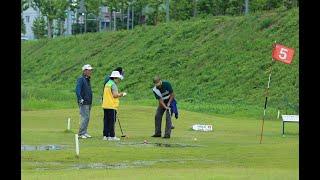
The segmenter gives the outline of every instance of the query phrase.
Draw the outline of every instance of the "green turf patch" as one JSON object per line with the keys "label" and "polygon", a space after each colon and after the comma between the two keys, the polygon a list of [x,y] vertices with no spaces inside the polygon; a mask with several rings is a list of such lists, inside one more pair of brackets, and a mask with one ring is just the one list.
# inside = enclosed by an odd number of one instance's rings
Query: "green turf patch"
{"label": "green turf patch", "polygon": [[[154,119],[155,107],[131,105],[123,105],[119,111],[123,131],[129,136],[118,141],[114,142],[102,140],[103,114],[100,107],[93,107],[88,131],[93,137],[89,139],[80,139],[80,155],[76,159],[75,150],[74,133],[65,133],[67,119],[71,117],[71,132],[77,132],[79,126],[77,109],[48,110],[32,111],[22,111],[22,144],[35,146],[53,144],[65,146],[61,150],[21,151],[22,179],[66,179],[88,179],[126,179],[130,176],[134,179],[164,179],[168,178],[183,179],[208,179],[212,178],[223,179],[299,179],[299,125],[293,124],[286,126],[286,137],[282,136],[282,124],[280,120],[265,120],[264,133],[262,144],[259,144],[261,119],[234,118],[197,113],[181,110],[181,119],[173,120],[176,127],[172,132],[170,139],[156,138],[149,137],[154,133]],[[215,130],[208,132],[190,131],[191,125],[200,123],[213,124]],[[116,137],[122,135],[116,123]],[[163,121],[162,128],[166,125]]]}

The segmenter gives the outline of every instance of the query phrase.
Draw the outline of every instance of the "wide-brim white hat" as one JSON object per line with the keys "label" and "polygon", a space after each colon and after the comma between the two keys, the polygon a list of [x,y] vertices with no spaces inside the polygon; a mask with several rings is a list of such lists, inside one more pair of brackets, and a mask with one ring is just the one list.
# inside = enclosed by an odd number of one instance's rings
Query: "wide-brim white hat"
{"label": "wide-brim white hat", "polygon": [[110,76],[110,77],[123,79],[123,76],[118,72],[120,71],[112,71],[111,75]]}

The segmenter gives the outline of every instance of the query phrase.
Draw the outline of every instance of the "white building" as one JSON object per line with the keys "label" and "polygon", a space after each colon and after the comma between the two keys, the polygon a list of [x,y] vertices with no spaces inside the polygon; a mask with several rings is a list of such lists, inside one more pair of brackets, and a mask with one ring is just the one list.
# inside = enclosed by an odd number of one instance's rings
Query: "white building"
{"label": "white building", "polygon": [[105,6],[101,6],[103,7],[100,7],[100,31],[103,30],[108,29],[106,28],[110,26],[110,23],[111,15],[109,11],[109,8]]}
{"label": "white building", "polygon": [[[28,8],[28,9],[22,12],[22,16],[24,19],[24,21],[26,32],[23,36],[30,40],[35,39],[34,33],[33,33],[32,29],[33,23],[37,17],[40,17],[41,13],[38,9],[35,9],[31,7]],[[71,35],[72,15],[73,14],[70,10],[69,13],[67,15],[64,25],[65,32],[63,33],[66,35]],[[57,24],[56,23],[54,20],[53,25]],[[45,19],[47,18],[45,17],[44,17]]]}
{"label": "white building", "polygon": [[29,39],[34,39],[34,35],[32,30],[32,26],[35,19],[40,16],[40,11],[36,9],[34,9],[31,7],[28,8],[28,9],[22,12],[22,17],[24,18],[25,30],[26,30],[25,37],[27,37]]}
{"label": "white building", "polygon": [[[24,19],[24,23],[26,28],[26,32],[24,35],[24,37],[26,37],[30,40],[35,39],[34,32],[33,34],[32,28],[34,20],[41,15],[40,11],[38,9],[34,9],[31,7],[28,8],[28,9],[22,12],[22,16]],[[77,23],[77,20],[73,18],[79,18],[79,16],[75,15],[72,11],[68,11],[67,16],[64,23],[64,28],[65,30],[64,35],[67,36],[72,34],[72,24]],[[100,31],[103,30],[105,30],[110,24],[110,14],[108,11],[109,8],[107,7],[100,7],[100,18],[99,16],[100,24]],[[53,25],[57,24],[56,23],[54,20]],[[53,32],[55,32],[54,29]]]}

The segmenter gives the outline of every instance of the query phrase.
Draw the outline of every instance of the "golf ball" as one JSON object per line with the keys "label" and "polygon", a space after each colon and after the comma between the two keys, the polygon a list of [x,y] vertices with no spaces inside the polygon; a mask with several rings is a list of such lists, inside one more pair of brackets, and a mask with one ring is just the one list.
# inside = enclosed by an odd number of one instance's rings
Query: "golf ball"
{"label": "golf ball", "polygon": [[194,141],[197,141],[197,138],[194,138]]}

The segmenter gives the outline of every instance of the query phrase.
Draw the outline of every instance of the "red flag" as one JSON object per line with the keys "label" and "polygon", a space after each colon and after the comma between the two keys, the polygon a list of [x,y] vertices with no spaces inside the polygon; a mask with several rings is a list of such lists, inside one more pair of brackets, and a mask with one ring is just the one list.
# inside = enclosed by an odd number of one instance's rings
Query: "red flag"
{"label": "red flag", "polygon": [[294,49],[286,47],[282,45],[278,44],[276,44],[272,52],[272,55],[273,59],[280,61],[287,64],[291,64],[293,57],[294,53]]}

